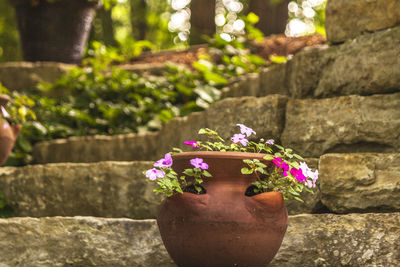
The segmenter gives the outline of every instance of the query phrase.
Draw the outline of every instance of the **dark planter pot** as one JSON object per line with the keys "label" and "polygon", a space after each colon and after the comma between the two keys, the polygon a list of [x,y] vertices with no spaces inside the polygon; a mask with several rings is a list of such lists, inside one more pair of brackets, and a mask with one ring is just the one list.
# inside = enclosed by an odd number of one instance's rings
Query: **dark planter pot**
{"label": "dark planter pot", "polygon": [[0,166],[4,164],[6,161],[22,128],[23,127],[19,124],[11,126],[10,126],[6,119],[3,117],[3,113],[4,107],[9,100],[9,96],[5,95],[0,95],[0,107],[2,108],[0,118]]}
{"label": "dark planter pot", "polygon": [[51,3],[45,0],[39,0],[37,5],[32,6],[29,0],[9,0],[15,7],[19,31],[21,39],[24,60],[31,61],[52,61],[68,63],[80,63],[91,27],[95,11],[100,5],[94,1],[82,0],[58,0]]}
{"label": "dark planter pot", "polygon": [[262,154],[227,152],[189,152],[173,155],[174,170],[180,173],[186,168],[191,168],[189,160],[193,158],[202,158],[209,166],[209,170],[213,177],[208,179],[202,184],[207,193],[199,195],[189,193],[177,194],[164,200],[160,208],[157,221],[164,244],[172,259],[180,266],[195,266],[220,267],[227,266],[264,267],[273,259],[280,247],[287,228],[288,215],[281,194],[277,192],[264,193],[249,197],[245,195],[246,189],[256,180],[255,176],[241,175],[241,168],[244,167],[243,159],[262,159]]}

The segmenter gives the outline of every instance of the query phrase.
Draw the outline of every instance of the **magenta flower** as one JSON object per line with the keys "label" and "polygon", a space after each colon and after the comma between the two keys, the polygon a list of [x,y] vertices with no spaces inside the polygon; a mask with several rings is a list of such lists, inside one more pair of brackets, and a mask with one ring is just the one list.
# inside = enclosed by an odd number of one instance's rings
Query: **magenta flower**
{"label": "magenta flower", "polygon": [[252,134],[256,135],[256,133],[253,129],[246,126],[242,124],[238,124],[236,125],[240,127],[241,134],[247,135],[245,136],[248,137]]}
{"label": "magenta flower", "polygon": [[165,172],[161,170],[159,170],[152,168],[154,169],[150,169],[146,171],[146,177],[153,181],[157,179],[157,178],[161,178],[165,177]]}
{"label": "magenta flower", "polygon": [[280,167],[283,171],[283,175],[284,177],[288,176],[287,171],[289,170],[289,166],[286,162],[282,162]]}
{"label": "magenta flower", "polygon": [[195,148],[199,148],[199,146],[196,141],[185,141],[184,144],[191,146]]}
{"label": "magenta flower", "polygon": [[266,144],[273,145],[274,143],[274,139],[270,139],[266,141]]}
{"label": "magenta flower", "polygon": [[278,157],[274,157],[274,159],[272,159],[272,162],[278,167],[280,167],[282,160],[282,159]]}
{"label": "magenta flower", "polygon": [[236,134],[231,138],[232,142],[236,144],[240,142],[243,146],[247,146],[247,145],[249,141],[245,138],[246,136],[242,134]]}
{"label": "magenta flower", "polygon": [[302,171],[302,169],[291,168],[290,172],[294,178],[295,177],[299,182],[306,182],[307,180],[307,179],[304,175]]}
{"label": "magenta flower", "polygon": [[193,158],[195,159],[191,159],[190,162],[195,168],[199,168],[204,170],[208,169],[208,164],[204,162],[202,158]]}
{"label": "magenta flower", "polygon": [[157,161],[154,165],[154,167],[162,168],[163,167],[171,167],[173,163],[173,161],[171,156],[168,152],[166,155],[165,153],[165,157]]}

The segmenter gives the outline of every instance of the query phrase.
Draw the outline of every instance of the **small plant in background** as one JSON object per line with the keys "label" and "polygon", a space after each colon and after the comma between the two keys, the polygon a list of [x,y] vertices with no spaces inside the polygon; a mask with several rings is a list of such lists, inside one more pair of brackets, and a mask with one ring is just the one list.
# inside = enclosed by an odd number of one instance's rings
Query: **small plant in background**
{"label": "small plant in background", "polygon": [[5,94],[10,96],[10,101],[5,108],[6,115],[6,119],[11,125],[20,124],[22,125],[22,130],[17,139],[13,150],[8,159],[5,165],[21,165],[29,163],[32,159],[31,154],[32,150],[32,146],[30,141],[30,137],[32,134],[32,129],[39,127],[40,129],[40,124],[36,120],[37,118],[33,108],[35,105],[35,101],[29,96],[23,93],[18,92],[14,91],[10,93],[8,89],[6,88],[0,83],[0,94]]}
{"label": "small plant in background", "polygon": [[[185,141],[186,145],[199,150],[229,152],[227,151],[260,153],[265,154],[262,161],[255,159],[246,159],[242,161],[247,165],[241,169],[241,173],[247,175],[254,174],[257,179],[245,194],[249,196],[261,193],[274,191],[282,193],[284,199],[295,199],[302,202],[300,194],[303,190],[313,193],[312,189],[316,187],[316,182],[318,178],[318,170],[313,171],[309,168],[300,155],[294,153],[291,149],[275,144],[274,140],[270,139],[266,141],[262,139],[258,142],[250,141],[248,138],[257,133],[254,130],[242,124],[237,124],[240,128],[240,133],[234,134],[231,139],[231,143],[226,143],[224,139],[220,137],[216,131],[206,128],[199,130],[199,134],[208,136],[208,141]],[[182,152],[182,149],[174,148],[174,152],[168,153],[161,159],[154,164],[154,168],[143,172],[147,178],[157,183],[159,187],[153,191],[157,193],[165,193],[168,197],[173,195],[175,192],[180,193],[186,192],[203,193],[204,189],[200,186],[204,178],[210,178],[213,176],[207,171],[208,165],[200,158],[192,159],[190,162],[193,168],[185,169],[180,177],[173,169],[173,160],[170,154]],[[193,177],[188,184],[186,176]]]}

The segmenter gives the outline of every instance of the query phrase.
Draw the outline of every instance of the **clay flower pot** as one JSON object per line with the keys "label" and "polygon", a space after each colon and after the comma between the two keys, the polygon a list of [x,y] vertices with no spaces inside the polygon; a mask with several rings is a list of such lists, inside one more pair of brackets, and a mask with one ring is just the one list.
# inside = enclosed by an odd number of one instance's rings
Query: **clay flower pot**
{"label": "clay flower pot", "polygon": [[80,63],[91,27],[95,10],[99,5],[98,1],[80,0],[59,0],[55,1],[43,0],[31,1],[33,0],[9,0],[11,4],[15,7],[19,31],[21,39],[24,60],[31,61],[52,61],[70,63]]}
{"label": "clay flower pot", "polygon": [[0,106],[1,110],[0,115],[0,166],[4,164],[6,161],[22,128],[23,127],[19,124],[11,126],[10,126],[6,119],[4,117],[5,110],[4,107],[10,99],[9,96],[5,95],[0,95]]}
{"label": "clay flower pot", "polygon": [[209,166],[209,171],[214,177],[207,178],[202,185],[207,192],[199,195],[186,192],[182,194],[177,193],[163,201],[158,215],[157,221],[164,244],[172,259],[180,266],[199,266],[216,267],[227,266],[264,267],[273,259],[280,247],[287,228],[288,215],[281,194],[277,192],[267,192],[250,197],[245,195],[246,189],[256,180],[255,176],[241,174],[241,168],[244,167],[243,159],[258,159],[263,161],[263,154],[232,152],[186,152],[173,155],[173,168],[179,174],[186,168],[191,168],[189,161],[194,158],[202,158]]}

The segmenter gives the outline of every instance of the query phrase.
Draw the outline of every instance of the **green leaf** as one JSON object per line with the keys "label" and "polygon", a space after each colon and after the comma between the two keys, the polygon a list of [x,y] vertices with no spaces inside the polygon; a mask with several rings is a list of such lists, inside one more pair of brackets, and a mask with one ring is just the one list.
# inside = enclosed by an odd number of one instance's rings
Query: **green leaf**
{"label": "green leaf", "polygon": [[185,174],[189,176],[194,176],[195,174],[193,169],[186,169],[182,172]]}
{"label": "green leaf", "polygon": [[212,176],[208,171],[204,170],[203,169],[202,174],[206,177],[212,177]]}
{"label": "green leaf", "polygon": [[249,159],[244,159],[243,162],[249,165],[254,163],[253,162],[253,161]]}
{"label": "green leaf", "polygon": [[295,199],[303,203],[305,202],[300,198],[296,196],[294,196],[294,200]]}
{"label": "green leaf", "polygon": [[222,76],[213,72],[208,71],[204,73],[204,77],[207,82],[211,82],[217,85],[224,85],[228,83],[228,80]]}
{"label": "green leaf", "polygon": [[250,24],[254,24],[258,23],[259,19],[259,18],[255,13],[251,12],[247,15],[247,19]]}
{"label": "green leaf", "polygon": [[280,56],[270,55],[269,58],[270,61],[274,63],[281,64],[287,62],[287,57],[283,56]]}
{"label": "green leaf", "polygon": [[275,157],[273,155],[269,155],[269,154],[265,156],[264,155],[263,159],[267,160],[271,160]]}
{"label": "green leaf", "polygon": [[304,158],[297,154],[293,154],[294,157],[300,160],[304,160]]}
{"label": "green leaf", "polygon": [[255,171],[252,169],[250,169],[245,167],[241,169],[241,173],[246,175],[251,174]]}

